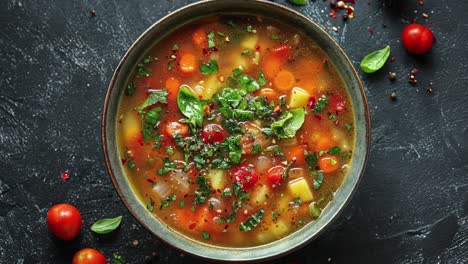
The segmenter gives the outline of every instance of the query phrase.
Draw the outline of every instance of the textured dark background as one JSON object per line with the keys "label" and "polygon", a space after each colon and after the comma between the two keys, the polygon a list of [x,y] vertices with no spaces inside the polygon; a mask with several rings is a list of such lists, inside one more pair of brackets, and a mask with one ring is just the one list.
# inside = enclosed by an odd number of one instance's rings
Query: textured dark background
{"label": "textured dark background", "polygon": [[[96,247],[110,257],[115,253],[122,255],[129,263],[172,263],[201,262],[170,248],[153,237],[135,221],[120,201],[106,172],[100,143],[100,124],[104,98],[109,80],[120,58],[139,34],[164,15],[192,1],[140,0],[122,1],[92,0],[0,0],[0,263],[69,263],[74,252],[83,247]],[[372,145],[369,163],[362,183],[351,203],[339,220],[320,237],[306,247],[275,262],[354,263],[468,263],[468,68],[467,64],[468,20],[465,13],[468,9],[468,1],[428,0],[420,7],[417,0],[356,0],[356,18],[345,23],[340,19],[330,19],[328,1],[317,0],[304,7],[294,7],[321,25],[341,44],[356,66],[365,54],[390,44],[395,61],[386,65],[380,72],[370,75],[361,74],[368,98],[372,120]],[[48,232],[45,219],[48,208],[59,202],[70,202],[81,210],[84,223],[80,237],[69,243],[57,241]],[[438,41],[430,54],[418,57],[407,54],[401,46],[399,35],[407,20],[413,17],[425,24],[430,24]],[[87,229],[95,220],[123,214],[122,228],[107,236],[95,236]],[[407,81],[410,71],[415,67],[420,69],[417,87],[410,86]],[[397,72],[397,82],[391,83],[387,77],[387,71]],[[64,182],[60,177],[60,172],[70,171],[71,178]],[[389,94],[397,91],[398,99],[391,102]],[[425,91],[432,81],[433,93]],[[421,18],[424,11],[429,15],[428,21]],[[331,31],[331,26],[338,26],[338,32]],[[96,17],[90,15],[91,9],[96,11]],[[282,4],[289,5],[283,0],[276,0]]]}

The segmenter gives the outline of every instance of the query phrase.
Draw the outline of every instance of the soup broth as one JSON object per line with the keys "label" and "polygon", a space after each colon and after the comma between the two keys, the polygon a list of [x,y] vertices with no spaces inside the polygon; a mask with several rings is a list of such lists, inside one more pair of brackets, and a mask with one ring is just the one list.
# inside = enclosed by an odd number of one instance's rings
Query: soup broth
{"label": "soup broth", "polygon": [[271,242],[291,234],[319,217],[322,210],[331,200],[346,176],[351,160],[354,141],[353,111],[345,85],[327,55],[311,40],[296,30],[261,17],[243,16],[215,16],[191,23],[176,30],[154,45],[135,67],[134,73],[130,77],[119,106],[118,146],[125,172],[135,191],[150,212],[171,228],[195,240],[215,245],[235,247],[254,246]]}

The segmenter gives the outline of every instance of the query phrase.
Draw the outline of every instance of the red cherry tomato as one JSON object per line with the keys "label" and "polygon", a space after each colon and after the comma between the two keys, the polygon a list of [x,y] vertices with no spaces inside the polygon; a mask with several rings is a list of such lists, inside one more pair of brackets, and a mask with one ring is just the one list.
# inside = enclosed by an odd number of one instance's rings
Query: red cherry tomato
{"label": "red cherry tomato", "polygon": [[267,182],[272,186],[274,187],[280,185],[283,181],[283,173],[285,169],[285,167],[281,166],[277,166],[273,167],[269,170],[268,171],[266,175]]}
{"label": "red cherry tomato", "polygon": [[100,252],[94,249],[89,248],[86,248],[82,249],[76,253],[75,254],[72,260],[72,264],[107,264],[107,261],[105,256]]}
{"label": "red cherry tomato", "polygon": [[330,109],[336,113],[338,115],[344,112],[345,110],[345,101],[343,97],[340,94],[336,93],[334,95],[330,96],[329,101],[329,105]]}
{"label": "red cherry tomato", "polygon": [[63,203],[55,205],[49,209],[47,216],[47,222],[49,230],[56,236],[60,239],[65,240],[71,240],[78,236],[82,223],[82,219],[79,210],[75,207],[68,204]]}
{"label": "red cherry tomato", "polygon": [[279,58],[283,60],[287,60],[290,55],[290,53],[291,49],[289,45],[283,44],[282,45],[275,47],[272,49],[272,53],[274,56]]}
{"label": "red cherry tomato", "polygon": [[236,168],[233,174],[235,178],[235,181],[241,184],[243,189],[246,190],[251,188],[254,187],[258,180],[258,176],[253,165],[251,164],[250,164],[246,166],[240,166]]}
{"label": "red cherry tomato", "polygon": [[214,124],[209,124],[205,126],[204,125],[202,132],[202,141],[206,144],[218,143],[223,141],[225,139],[225,135],[224,130],[220,125]]}
{"label": "red cherry tomato", "polygon": [[407,51],[413,54],[422,54],[428,52],[431,48],[434,42],[434,37],[432,31],[428,28],[420,24],[409,24],[404,28],[401,36],[403,45]]}

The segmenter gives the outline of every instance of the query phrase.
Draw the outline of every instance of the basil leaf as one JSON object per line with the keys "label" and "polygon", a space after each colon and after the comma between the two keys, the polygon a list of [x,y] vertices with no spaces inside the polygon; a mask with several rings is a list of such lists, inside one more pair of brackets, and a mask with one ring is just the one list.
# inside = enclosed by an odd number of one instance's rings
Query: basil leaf
{"label": "basil leaf", "polygon": [[161,117],[162,109],[163,108],[158,107],[148,110],[142,117],[143,123],[142,127],[142,131],[144,142],[148,142],[153,138],[153,134],[152,131],[159,121]]}
{"label": "basil leaf", "polygon": [[211,74],[216,73],[219,71],[219,67],[216,60],[210,60],[209,62],[205,64],[201,64],[200,67],[201,72],[203,75],[207,75]]}
{"label": "basil leaf", "polygon": [[295,136],[296,132],[300,129],[304,122],[305,112],[303,108],[297,108],[299,109],[294,109],[284,113],[282,117],[278,121],[271,123],[271,129],[274,134],[280,138],[291,138]]}
{"label": "basil leaf", "polygon": [[318,161],[318,157],[316,152],[315,152],[311,154],[310,154],[305,157],[305,160],[309,168],[309,169],[314,170],[317,165]]}
{"label": "basil leaf", "polygon": [[150,106],[160,102],[161,103],[167,104],[167,98],[168,93],[166,89],[161,89],[163,90],[152,90],[149,95],[146,99],[140,106],[136,107],[136,110],[140,113],[142,113],[144,109]]}
{"label": "basil leaf", "polygon": [[241,223],[239,227],[240,231],[242,231],[246,232],[251,230],[257,226],[262,220],[264,215],[264,210],[262,209],[260,210],[245,221],[246,222]]}
{"label": "basil leaf", "polygon": [[99,220],[92,225],[90,229],[94,232],[98,234],[107,234],[113,231],[120,225],[122,218],[122,216],[118,216],[118,217]]}
{"label": "basil leaf", "polygon": [[236,88],[240,89],[247,92],[252,92],[258,90],[260,86],[255,79],[252,78],[242,73],[240,69],[238,68],[237,68],[233,70],[233,75]]}
{"label": "basil leaf", "polygon": [[383,67],[388,58],[390,54],[390,46],[386,46],[384,49],[378,50],[371,53],[364,57],[360,64],[361,69],[366,73],[371,73],[375,72]]}
{"label": "basil leaf", "polygon": [[302,6],[307,4],[309,2],[306,0],[288,0],[289,2],[293,4]]}
{"label": "basil leaf", "polygon": [[188,86],[182,86],[178,94],[177,101],[179,109],[182,113],[185,116],[189,119],[190,123],[196,126],[201,127],[203,122],[203,116],[204,116],[202,103],[199,100],[188,88]]}
{"label": "basil leaf", "polygon": [[267,101],[265,97],[257,97],[252,100],[251,100],[248,107],[254,111],[256,116],[260,118],[264,118],[270,116],[273,112],[273,108]]}

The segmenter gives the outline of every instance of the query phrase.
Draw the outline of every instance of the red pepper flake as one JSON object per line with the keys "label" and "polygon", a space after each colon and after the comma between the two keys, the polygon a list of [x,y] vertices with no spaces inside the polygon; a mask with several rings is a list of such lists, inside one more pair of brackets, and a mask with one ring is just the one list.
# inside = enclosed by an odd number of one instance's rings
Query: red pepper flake
{"label": "red pepper flake", "polygon": [[374,29],[370,27],[368,28],[368,32],[372,35],[374,33]]}
{"label": "red pepper flake", "polygon": [[415,68],[411,71],[412,76],[413,75],[414,75],[418,73],[419,71],[419,69]]}
{"label": "red pepper flake", "polygon": [[320,121],[322,119],[321,115],[315,114],[317,115],[314,115],[315,118]]}
{"label": "red pepper flake", "polygon": [[316,106],[316,100],[314,96],[311,96],[308,101],[307,106],[312,109]]}
{"label": "red pepper flake", "polygon": [[256,51],[260,51],[261,47],[260,45],[257,45],[255,48]]}
{"label": "red pepper flake", "polygon": [[424,4],[424,0],[420,0],[418,1],[419,5],[423,5]]}
{"label": "red pepper flake", "polygon": [[70,175],[68,171],[64,171],[66,172],[62,172],[60,176],[62,180],[67,181],[70,177]]}
{"label": "red pepper flake", "polygon": [[395,56],[391,56],[390,61],[392,64],[396,59],[396,57]]}
{"label": "red pepper flake", "polygon": [[425,89],[430,93],[434,92],[433,91],[433,88],[432,87],[429,87]]}
{"label": "red pepper flake", "polygon": [[127,161],[128,160],[124,157],[121,157],[121,161],[123,165],[126,165]]}
{"label": "red pepper flake", "polygon": [[213,52],[211,50],[207,48],[203,48],[202,51],[203,56],[208,56]]}

